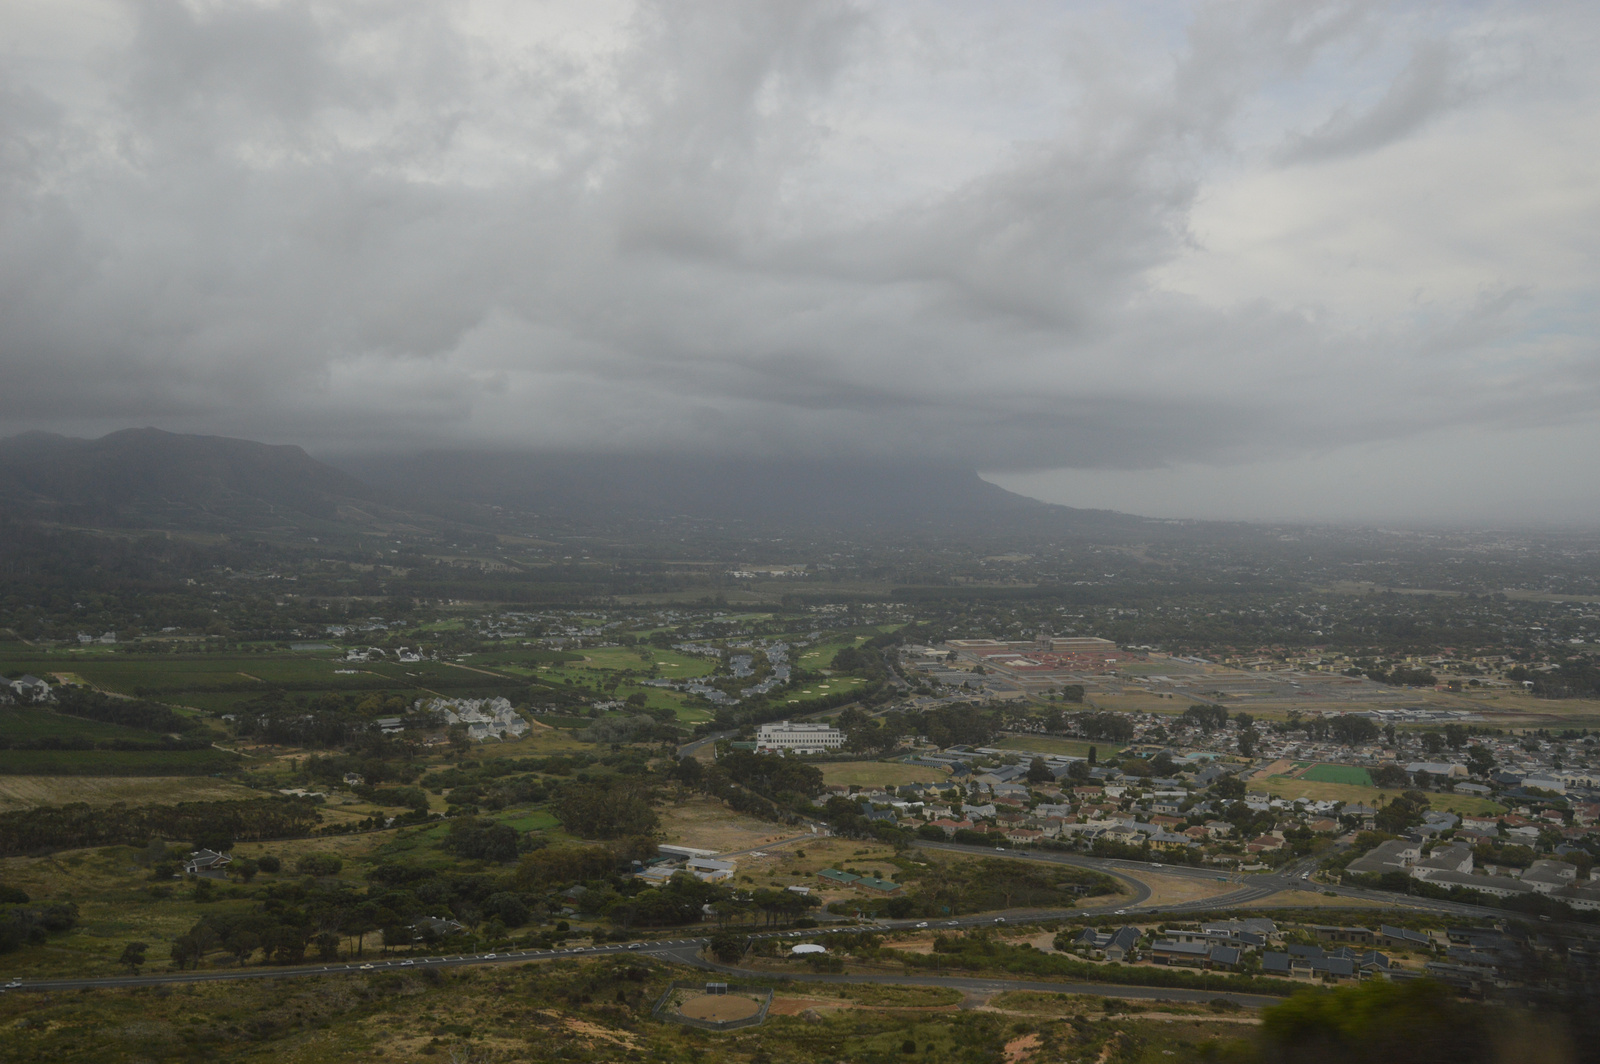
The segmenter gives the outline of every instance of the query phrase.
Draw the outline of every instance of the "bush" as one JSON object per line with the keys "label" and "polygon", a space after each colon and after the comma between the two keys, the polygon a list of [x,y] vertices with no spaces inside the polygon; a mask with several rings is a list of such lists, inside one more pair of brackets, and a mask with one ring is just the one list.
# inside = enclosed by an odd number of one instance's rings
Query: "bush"
{"label": "bush", "polygon": [[315,853],[305,855],[299,858],[296,863],[296,871],[302,875],[319,876],[330,876],[338,874],[342,870],[343,864],[342,859],[329,854],[319,854]]}
{"label": "bush", "polygon": [[281,862],[278,857],[271,855],[263,855],[256,862],[260,871],[264,873],[277,873],[281,871]]}

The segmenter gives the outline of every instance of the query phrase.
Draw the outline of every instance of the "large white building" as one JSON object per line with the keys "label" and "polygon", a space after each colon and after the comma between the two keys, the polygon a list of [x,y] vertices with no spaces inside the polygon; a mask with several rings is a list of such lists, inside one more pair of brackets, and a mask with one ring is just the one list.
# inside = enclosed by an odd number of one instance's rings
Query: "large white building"
{"label": "large white building", "polygon": [[756,746],[759,751],[806,754],[818,753],[841,748],[844,742],[844,733],[828,725],[782,721],[777,723],[761,725],[757,732]]}

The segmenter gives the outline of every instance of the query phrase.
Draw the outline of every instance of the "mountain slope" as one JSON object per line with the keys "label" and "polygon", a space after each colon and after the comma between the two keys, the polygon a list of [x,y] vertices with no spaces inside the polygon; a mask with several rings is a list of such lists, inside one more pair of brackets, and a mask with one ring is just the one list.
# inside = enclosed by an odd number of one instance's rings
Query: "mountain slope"
{"label": "mountain slope", "polygon": [[616,527],[668,521],[708,522],[750,530],[818,529],[951,532],[1020,529],[1114,532],[1145,525],[1144,518],[1056,506],[1018,495],[983,480],[970,470],[922,465],[786,460],[745,460],[721,457],[431,452],[407,456],[368,456],[333,460],[374,486],[427,500],[436,514],[453,505],[463,517],[478,506],[523,515],[561,527]]}
{"label": "mountain slope", "polygon": [[0,441],[0,499],[15,514],[82,524],[212,528],[239,522],[253,523],[294,515],[332,521],[342,505],[373,500],[373,491],[350,475],[313,459],[299,446],[277,446],[223,437],[180,435],[147,428],[119,431],[93,441],[37,432]]}

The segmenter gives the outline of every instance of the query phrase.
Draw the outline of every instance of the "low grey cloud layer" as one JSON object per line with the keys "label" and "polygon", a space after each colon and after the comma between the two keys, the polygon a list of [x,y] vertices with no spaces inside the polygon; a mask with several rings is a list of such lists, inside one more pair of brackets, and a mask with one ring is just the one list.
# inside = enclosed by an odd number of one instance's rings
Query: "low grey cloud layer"
{"label": "low grey cloud layer", "polygon": [[1121,4],[785,2],[497,3],[164,0],[18,0],[0,12],[0,428],[89,432],[140,423],[299,442],[329,450],[442,444],[917,456],[1018,473],[1271,463],[1465,431],[1483,439],[1552,422],[1562,429],[1559,461],[1600,411],[1594,256],[1600,213],[1600,87],[1591,68],[1600,15],[1581,3],[1415,5],[1352,0]]}

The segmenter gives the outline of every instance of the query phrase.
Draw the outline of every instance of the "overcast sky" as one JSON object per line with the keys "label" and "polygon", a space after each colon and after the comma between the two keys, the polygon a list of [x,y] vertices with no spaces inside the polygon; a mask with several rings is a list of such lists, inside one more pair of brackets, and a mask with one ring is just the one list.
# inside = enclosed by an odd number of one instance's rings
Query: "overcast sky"
{"label": "overcast sky", "polygon": [[1600,522],[1600,62],[1600,4],[1577,3],[1057,2],[343,2],[8,0],[0,6],[0,435],[38,427],[88,436],[134,424],[303,444],[314,452],[441,445],[926,457],[1053,501],[1163,515],[1418,521]]}

